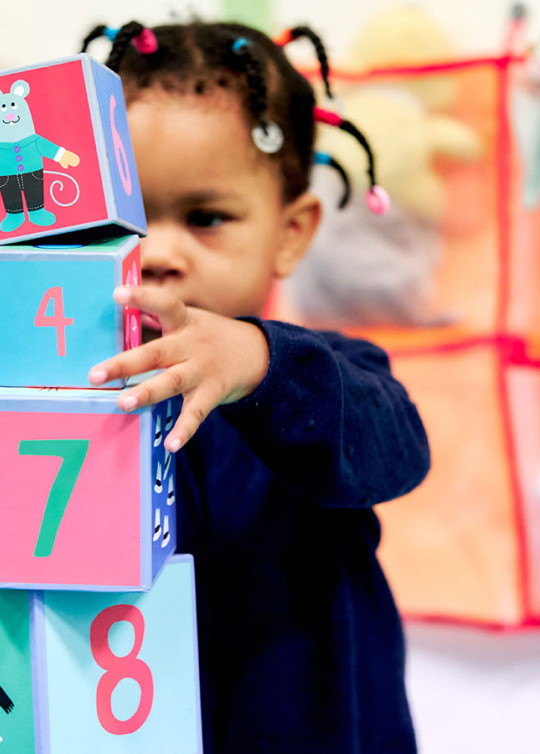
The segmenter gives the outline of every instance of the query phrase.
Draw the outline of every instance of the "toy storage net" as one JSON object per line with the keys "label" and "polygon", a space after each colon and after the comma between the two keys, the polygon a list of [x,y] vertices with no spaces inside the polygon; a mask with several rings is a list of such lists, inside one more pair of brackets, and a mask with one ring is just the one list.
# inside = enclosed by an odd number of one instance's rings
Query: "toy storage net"
{"label": "toy storage net", "polygon": [[[434,327],[348,325],[345,331],[354,336],[366,337],[388,349],[396,375],[406,385],[425,422],[432,447],[432,470],[424,484],[406,497],[377,507],[384,528],[380,556],[404,617],[416,619],[471,623],[488,627],[511,629],[522,628],[540,623],[540,359],[540,297],[536,296],[540,273],[540,211],[523,206],[523,171],[512,127],[511,96],[520,62],[508,55],[342,77],[342,86],[353,87],[381,81],[407,82],[443,76],[452,79],[456,94],[451,112],[482,137],[482,158],[467,165],[441,161],[436,168],[444,183],[444,216],[438,226],[443,252],[434,280],[433,299],[437,309],[456,311],[455,321]],[[272,314],[310,325],[308,321],[283,306],[278,292]]]}

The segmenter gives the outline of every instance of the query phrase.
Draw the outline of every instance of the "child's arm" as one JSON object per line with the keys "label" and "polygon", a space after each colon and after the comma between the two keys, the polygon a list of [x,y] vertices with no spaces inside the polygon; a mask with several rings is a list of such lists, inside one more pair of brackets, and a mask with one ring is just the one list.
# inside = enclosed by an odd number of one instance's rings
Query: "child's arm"
{"label": "child's arm", "polygon": [[94,385],[155,370],[165,370],[123,393],[118,400],[121,410],[129,411],[164,400],[174,395],[182,394],[183,402],[180,417],[164,442],[168,450],[175,452],[191,438],[207,415],[218,405],[237,401],[252,392],[262,381],[268,368],[269,352],[264,332],[254,324],[225,317],[204,310],[186,306],[179,300],[159,290],[133,287],[121,287],[115,290],[115,301],[158,318],[162,328],[163,336],[140,347],[122,353],[94,367],[89,374],[89,380]]}
{"label": "child's arm", "polygon": [[270,349],[270,361],[267,375],[255,391],[240,401],[220,408],[221,413],[274,473],[303,495],[328,507],[364,507],[402,496],[418,485],[428,473],[430,462],[429,447],[425,431],[415,406],[400,383],[392,377],[387,353],[365,340],[348,338],[336,332],[316,332],[282,322],[262,321],[258,325],[265,331]]}
{"label": "child's arm", "polygon": [[429,449],[423,425],[403,386],[392,377],[386,353],[366,341],[348,339],[336,333],[319,333],[278,322],[248,322],[231,319],[189,307],[159,291],[124,287],[115,292],[117,302],[138,308],[159,318],[165,336],[99,364],[89,374],[93,385],[155,369],[166,370],[120,395],[119,406],[127,411],[182,393],[184,399],[180,418],[165,442],[171,452],[189,440],[212,409],[220,405],[222,414],[275,473],[305,495],[326,505],[363,507],[403,495],[420,483],[429,469]]}

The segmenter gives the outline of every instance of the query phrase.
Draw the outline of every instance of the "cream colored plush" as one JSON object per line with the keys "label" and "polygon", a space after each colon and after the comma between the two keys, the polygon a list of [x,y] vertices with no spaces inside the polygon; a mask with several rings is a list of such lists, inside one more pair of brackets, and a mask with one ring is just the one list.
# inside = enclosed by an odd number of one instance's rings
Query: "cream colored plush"
{"label": "cream colored plush", "polygon": [[[345,57],[339,61],[340,68],[356,71],[367,71],[380,68],[417,66],[422,64],[456,59],[456,51],[452,42],[440,25],[430,14],[418,7],[406,4],[392,7],[374,15],[357,33]],[[451,76],[439,75],[428,77],[409,77],[405,83],[406,88],[415,94],[431,110],[443,110],[454,102],[456,85]]]}
{"label": "cream colored plush", "polygon": [[[334,156],[349,173],[354,197],[344,213],[336,209],[340,195],[339,179],[327,168],[316,168],[312,187],[324,202],[323,224],[308,255],[284,287],[285,299],[300,321],[316,325],[333,324],[431,326],[454,322],[460,313],[441,311],[435,298],[435,281],[442,252],[440,225],[445,220],[445,180],[436,168],[439,158],[465,164],[478,160],[483,152],[481,139],[473,129],[450,114],[459,90],[453,77],[379,78],[361,84],[337,86],[343,116],[354,123],[368,138],[376,158],[377,181],[389,194],[393,205],[388,215],[370,215],[362,200],[368,187],[366,153],[352,136],[336,128],[320,125],[317,148]],[[421,10],[408,6],[379,13],[359,32],[345,62],[354,70],[418,64],[456,57],[443,31]]]}
{"label": "cream colored plush", "polygon": [[[442,219],[444,204],[444,184],[435,166],[436,158],[443,157],[462,162],[476,161],[482,155],[482,143],[477,134],[468,126],[451,116],[431,112],[413,95],[399,87],[364,85],[352,88],[342,95],[345,117],[353,122],[367,137],[375,154],[378,183],[386,189],[392,200],[423,219],[437,223]],[[350,136],[334,128],[323,126],[319,129],[318,149],[329,153],[344,165],[355,190],[364,193],[367,188],[367,157],[358,143]]]}

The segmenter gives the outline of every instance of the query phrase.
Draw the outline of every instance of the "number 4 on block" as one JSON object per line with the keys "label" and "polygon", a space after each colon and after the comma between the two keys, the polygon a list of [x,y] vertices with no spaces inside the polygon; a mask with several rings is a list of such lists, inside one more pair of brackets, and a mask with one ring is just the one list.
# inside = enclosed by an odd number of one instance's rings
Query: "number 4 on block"
{"label": "number 4 on block", "polygon": [[[58,245],[34,247],[29,246],[3,247],[0,256],[0,286],[4,311],[9,312],[10,326],[4,329],[0,343],[0,385],[13,387],[42,386],[67,387],[89,387],[88,372],[95,364],[140,344],[140,312],[113,302],[113,289],[120,284],[136,286],[141,282],[139,236],[128,236],[75,247]],[[121,387],[124,383],[118,379],[111,387]]]}

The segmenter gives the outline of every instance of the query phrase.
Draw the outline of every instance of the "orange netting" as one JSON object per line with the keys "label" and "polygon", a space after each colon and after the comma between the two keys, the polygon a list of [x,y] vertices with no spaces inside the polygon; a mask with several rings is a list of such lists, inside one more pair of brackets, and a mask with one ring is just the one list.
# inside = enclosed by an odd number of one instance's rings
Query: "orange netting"
{"label": "orange netting", "polygon": [[[509,97],[519,59],[505,56],[452,62],[414,68],[335,77],[354,87],[372,81],[452,77],[456,92],[451,113],[480,135],[483,146],[482,159],[466,165],[440,159],[436,167],[445,184],[445,213],[438,229],[443,251],[434,282],[433,298],[438,309],[457,311],[455,323],[438,327],[366,327],[349,324],[345,329],[351,335],[369,338],[389,350],[395,371],[419,406],[432,444],[433,469],[425,483],[408,496],[378,508],[384,531],[380,555],[403,615],[413,618],[471,622],[495,628],[520,628],[540,623],[540,363],[534,357],[540,354],[540,301],[535,293],[540,279],[540,211],[523,209],[521,197],[521,169],[509,118]],[[273,314],[291,319],[290,304],[284,308],[277,294]],[[292,319],[310,325],[298,313],[292,312]]]}

